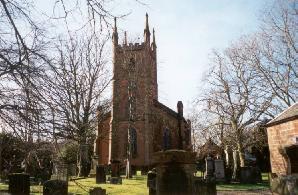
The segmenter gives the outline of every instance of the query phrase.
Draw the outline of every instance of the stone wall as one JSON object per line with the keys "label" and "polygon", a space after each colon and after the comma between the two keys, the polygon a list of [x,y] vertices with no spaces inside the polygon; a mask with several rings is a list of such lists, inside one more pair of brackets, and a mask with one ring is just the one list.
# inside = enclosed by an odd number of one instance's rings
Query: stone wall
{"label": "stone wall", "polygon": [[285,175],[290,173],[289,161],[284,151],[283,151],[285,147],[292,145],[297,144],[296,137],[298,137],[298,119],[290,121],[284,123],[278,124],[267,128],[268,137],[268,141],[270,153],[270,157],[272,173],[275,173],[281,175]]}

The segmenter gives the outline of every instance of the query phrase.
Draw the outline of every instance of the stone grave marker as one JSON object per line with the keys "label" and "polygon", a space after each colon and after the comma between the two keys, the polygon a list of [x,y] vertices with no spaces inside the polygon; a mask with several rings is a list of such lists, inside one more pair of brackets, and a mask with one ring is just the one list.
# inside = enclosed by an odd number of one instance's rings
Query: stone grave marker
{"label": "stone grave marker", "polygon": [[223,181],[225,180],[224,161],[221,159],[216,159],[215,161],[214,159],[214,163],[215,173],[216,181]]}
{"label": "stone grave marker", "polygon": [[154,171],[150,171],[148,172],[147,181],[147,187],[149,187],[149,195],[156,195],[156,175],[157,177],[156,171],[152,170]]}
{"label": "stone grave marker", "polygon": [[93,156],[92,160],[91,163],[92,161],[91,165],[91,169],[89,175],[89,177],[96,177],[96,173],[98,162],[98,156],[94,155],[96,156]]}
{"label": "stone grave marker", "polygon": [[18,173],[13,173],[15,174],[11,174],[8,176],[9,180],[9,187],[8,192],[12,194],[16,194],[29,195],[30,191],[30,176],[28,174]]}
{"label": "stone grave marker", "polygon": [[51,177],[51,180],[57,180],[68,181],[68,166],[66,164],[60,163],[55,163],[53,167],[53,173]]}
{"label": "stone grave marker", "polygon": [[98,184],[102,183],[106,183],[106,179],[105,166],[103,165],[97,165],[96,168],[96,183]]}
{"label": "stone grave marker", "polygon": [[90,189],[89,192],[90,195],[106,195],[106,190],[99,187],[95,187],[97,188]]}
{"label": "stone grave marker", "polygon": [[45,182],[43,186],[43,195],[67,195],[68,193],[68,183],[67,181],[57,180],[49,180]]}
{"label": "stone grave marker", "polygon": [[205,179],[209,179],[214,178],[214,161],[209,155],[206,159],[206,168]]}

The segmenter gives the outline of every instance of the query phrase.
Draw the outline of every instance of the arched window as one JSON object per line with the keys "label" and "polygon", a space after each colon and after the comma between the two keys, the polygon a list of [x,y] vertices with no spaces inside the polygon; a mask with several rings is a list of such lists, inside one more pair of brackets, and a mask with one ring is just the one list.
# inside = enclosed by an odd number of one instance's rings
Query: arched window
{"label": "arched window", "polygon": [[133,158],[135,158],[137,155],[137,133],[135,129],[133,128],[129,129],[132,131],[130,132],[131,138],[131,153]]}
{"label": "arched window", "polygon": [[163,150],[167,150],[171,148],[171,139],[170,130],[166,127],[163,132]]}

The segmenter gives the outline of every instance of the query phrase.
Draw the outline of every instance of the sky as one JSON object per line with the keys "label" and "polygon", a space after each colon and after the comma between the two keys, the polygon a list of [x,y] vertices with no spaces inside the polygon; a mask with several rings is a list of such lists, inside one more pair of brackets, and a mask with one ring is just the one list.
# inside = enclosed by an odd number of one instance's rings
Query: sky
{"label": "sky", "polygon": [[[143,35],[145,24],[145,14],[148,13],[150,30],[155,27],[157,48],[158,74],[159,101],[176,111],[177,101],[183,101],[184,107],[184,112],[187,116],[192,111],[193,101],[199,94],[203,76],[210,66],[210,55],[214,49],[218,50],[222,50],[242,36],[255,32],[258,28],[260,24],[261,11],[269,7],[273,2],[273,0],[111,0],[106,2],[112,2],[106,6],[112,14],[118,16],[128,14],[117,21],[118,31],[121,43],[125,31],[127,31],[128,41],[139,42],[143,42]],[[37,8],[50,15],[53,13],[53,5],[56,1],[48,0],[43,1],[37,1]],[[82,26],[83,19],[75,16],[73,20],[68,21],[70,26]],[[64,24],[62,29],[54,28],[57,32],[65,31]],[[63,1],[72,4],[73,0]],[[88,11],[80,9],[81,13]],[[77,1],[81,3],[85,3],[85,1]]]}
{"label": "sky", "polygon": [[145,23],[145,13],[149,13],[149,23],[150,29],[155,28],[157,45],[158,73],[159,101],[163,103],[174,110],[176,110],[176,105],[179,100],[183,101],[184,107],[184,112],[190,114],[193,100],[200,92],[200,85],[204,73],[210,65],[210,55],[213,49],[224,49],[243,35],[249,34],[257,31],[262,10],[273,2],[268,0],[165,0],[142,0],[148,5],[142,5],[130,0],[126,0],[114,7],[116,13],[120,14],[129,12],[131,13],[127,16],[117,21],[120,34],[127,30],[128,40],[143,41],[143,31]]}

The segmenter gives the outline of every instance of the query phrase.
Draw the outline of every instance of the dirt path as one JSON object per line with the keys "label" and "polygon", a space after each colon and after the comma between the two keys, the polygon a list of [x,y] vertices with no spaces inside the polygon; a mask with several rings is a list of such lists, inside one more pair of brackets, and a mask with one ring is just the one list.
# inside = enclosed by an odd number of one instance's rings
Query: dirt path
{"label": "dirt path", "polygon": [[271,190],[254,190],[252,191],[217,191],[217,195],[276,195],[274,194],[271,192],[269,191]]}

